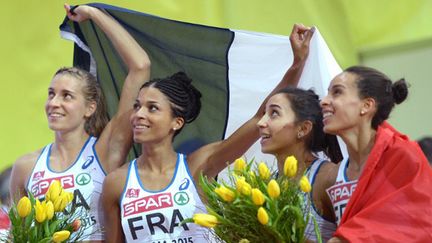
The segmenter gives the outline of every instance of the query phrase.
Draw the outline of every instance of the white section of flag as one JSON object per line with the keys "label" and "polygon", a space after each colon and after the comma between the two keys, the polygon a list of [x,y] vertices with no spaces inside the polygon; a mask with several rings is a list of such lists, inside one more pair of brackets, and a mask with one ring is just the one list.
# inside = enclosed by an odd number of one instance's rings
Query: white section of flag
{"label": "white section of flag", "polygon": [[[285,36],[234,30],[235,36],[228,54],[229,78],[229,87],[230,93],[228,125],[227,123],[226,138],[230,135],[255,114],[259,106],[266,97],[282,78],[286,71],[291,65],[293,58],[289,37]],[[302,75],[299,83],[299,87],[306,89],[312,88],[321,98],[327,93],[327,89],[332,78],[342,71],[318,30],[315,30],[310,46],[310,52]],[[260,143],[256,142],[245,154],[248,159],[254,158],[260,161],[265,161],[276,170],[274,156],[261,154]],[[225,179],[227,174],[227,168],[219,174],[219,178]]]}

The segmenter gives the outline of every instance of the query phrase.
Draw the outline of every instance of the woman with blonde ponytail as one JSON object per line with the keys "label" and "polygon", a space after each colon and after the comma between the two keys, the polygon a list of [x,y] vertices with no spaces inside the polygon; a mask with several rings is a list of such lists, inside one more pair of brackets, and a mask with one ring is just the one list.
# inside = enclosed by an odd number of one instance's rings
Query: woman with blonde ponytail
{"label": "woman with blonde ponytail", "polygon": [[85,241],[100,242],[105,240],[104,233],[102,208],[100,198],[103,182],[107,174],[123,164],[132,144],[132,133],[129,118],[136,97],[139,89],[150,78],[150,61],[146,53],[126,30],[114,19],[96,8],[84,5],[72,8],[66,4],[65,8],[69,19],[79,22],[91,20],[101,28],[110,40],[129,70],[125,80],[120,99],[117,112],[110,121],[107,116],[105,100],[99,84],[94,76],[86,71],[76,67],[61,68],[55,74],[49,86],[45,110],[48,120],[48,127],[54,131],[55,138],[54,142],[41,149],[23,156],[16,161],[13,168],[11,179],[10,190],[12,198],[16,199],[30,192],[37,198],[43,198],[52,181],[59,180],[65,190],[74,193],[73,206],[88,210],[88,217],[80,219],[85,230],[83,235]]}

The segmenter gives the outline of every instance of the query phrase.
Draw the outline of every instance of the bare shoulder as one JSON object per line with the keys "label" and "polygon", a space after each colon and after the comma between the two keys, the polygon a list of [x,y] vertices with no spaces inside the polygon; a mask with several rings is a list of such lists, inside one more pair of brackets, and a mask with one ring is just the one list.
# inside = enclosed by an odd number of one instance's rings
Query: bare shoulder
{"label": "bare shoulder", "polygon": [[316,183],[318,183],[322,185],[326,188],[332,186],[336,181],[337,174],[338,172],[339,164],[336,164],[329,161],[325,161],[321,166],[316,176]]}
{"label": "bare shoulder", "polygon": [[26,154],[18,158],[13,165],[12,172],[11,171],[10,191],[12,198],[21,196],[25,194],[25,188],[27,181],[30,176],[32,170],[39,156],[43,149],[39,149],[39,150]]}
{"label": "bare shoulder", "polygon": [[112,197],[119,198],[125,186],[128,175],[128,171],[129,165],[131,163],[127,163],[122,166],[109,173],[106,177],[104,181],[103,192],[105,194],[109,194],[112,199]]}
{"label": "bare shoulder", "polygon": [[27,177],[30,176],[30,173],[34,166],[38,158],[42,151],[42,149],[39,149],[39,150],[26,154],[18,158],[15,162],[13,166],[14,174],[17,174],[22,175]]}

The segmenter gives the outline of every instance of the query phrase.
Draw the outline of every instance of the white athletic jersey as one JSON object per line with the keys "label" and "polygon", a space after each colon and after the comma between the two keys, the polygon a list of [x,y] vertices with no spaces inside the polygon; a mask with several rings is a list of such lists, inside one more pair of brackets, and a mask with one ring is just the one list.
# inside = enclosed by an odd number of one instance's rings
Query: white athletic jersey
{"label": "white athletic jersey", "polygon": [[[323,242],[327,242],[333,235],[336,229],[336,224],[323,218],[317,210],[312,200],[311,207],[311,213],[315,218],[320,231]],[[311,192],[305,197],[307,201],[312,197],[313,190],[313,186],[315,182],[315,178],[319,171],[321,166],[327,161],[323,159],[316,159],[312,164],[307,170],[305,174],[308,178],[311,184],[312,188]],[[306,228],[305,232],[306,238],[316,243],[317,239],[315,232],[315,227],[312,219],[310,219]]]}
{"label": "white athletic jersey", "polygon": [[178,154],[175,171],[170,183],[165,189],[158,191],[154,191],[146,190],[142,184],[138,172],[137,163],[135,159],[130,163],[125,187],[120,200],[121,216],[121,221],[124,235],[127,242],[171,243],[190,243],[207,242],[209,232],[207,229],[191,223],[180,225],[180,222],[188,218],[192,218],[195,213],[201,213],[205,212],[205,207],[200,198],[197,191],[192,177],[189,172],[188,166],[184,154]]}
{"label": "white athletic jersey", "polygon": [[83,240],[104,240],[104,235],[102,226],[103,222],[103,213],[100,198],[102,190],[103,181],[106,175],[99,161],[94,148],[97,138],[93,137],[89,137],[82,149],[75,162],[67,169],[61,172],[56,172],[50,169],[49,164],[49,160],[52,144],[48,145],[44,148],[37,161],[29,178],[26,189],[31,192],[36,198],[43,199],[50,185],[53,180],[58,180],[66,191],[74,193],[74,198],[72,204],[83,210],[88,209],[87,217],[81,219],[82,227],[88,228],[84,231]]}
{"label": "white athletic jersey", "polygon": [[337,178],[335,184],[326,190],[329,196],[334,208],[336,219],[337,225],[339,225],[344,211],[346,206],[347,206],[348,202],[356,188],[358,180],[349,181],[346,175],[346,170],[348,166],[349,162],[349,158],[345,158],[341,163],[338,170]]}

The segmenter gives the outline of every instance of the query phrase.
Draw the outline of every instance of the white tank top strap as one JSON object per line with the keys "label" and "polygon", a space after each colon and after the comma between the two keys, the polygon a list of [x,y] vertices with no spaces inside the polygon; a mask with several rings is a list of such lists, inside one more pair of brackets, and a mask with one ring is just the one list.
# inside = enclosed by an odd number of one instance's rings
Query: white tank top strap
{"label": "white tank top strap", "polygon": [[[102,191],[102,185],[106,174],[103,169],[94,150],[94,145],[97,139],[91,136],[83,146],[75,161],[65,171],[54,171],[49,167],[52,144],[46,146],[37,160],[28,181],[26,190],[31,192],[36,198],[43,199],[52,181],[58,180],[66,191],[74,193],[74,198],[71,204],[84,212],[86,216],[81,218],[82,226],[86,228],[83,235],[87,236],[83,240],[104,240],[104,235],[102,229],[103,218],[102,207],[100,200],[100,195]],[[54,164],[56,161],[52,161]]]}
{"label": "white tank top strap", "polygon": [[336,177],[336,182],[347,182],[349,181],[346,173],[348,165],[349,165],[349,158],[346,158],[342,160],[338,170],[337,179]]}
{"label": "white tank top strap", "polygon": [[[316,208],[312,200],[310,211],[313,216],[316,220],[318,226],[320,230],[320,232],[323,242],[328,241],[332,236],[336,229],[336,224],[323,218]],[[308,178],[312,186],[312,190],[305,199],[309,201],[313,194],[313,186],[315,182],[316,177],[322,165],[328,161],[326,159],[318,158],[312,164],[307,170],[305,174]],[[317,239],[315,232],[315,227],[312,219],[310,219],[306,228],[305,233],[307,239],[315,242]]]}

